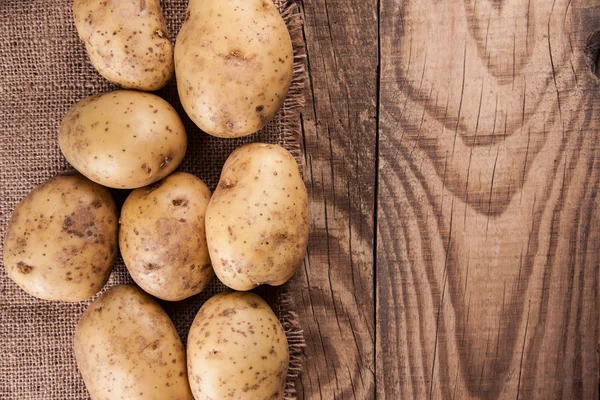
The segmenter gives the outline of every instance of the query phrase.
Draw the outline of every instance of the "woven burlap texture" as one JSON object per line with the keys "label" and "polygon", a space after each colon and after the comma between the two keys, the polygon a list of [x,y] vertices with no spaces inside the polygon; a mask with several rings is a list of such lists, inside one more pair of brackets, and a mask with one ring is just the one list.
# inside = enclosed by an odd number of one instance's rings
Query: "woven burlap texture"
{"label": "woven burlap texture", "polygon": [[[57,140],[58,126],[69,108],[78,101],[93,94],[118,88],[102,78],[93,68],[86,55],[83,43],[79,40],[73,23],[70,0],[0,0],[0,65],[0,108],[0,233],[3,241],[10,214],[17,204],[35,187],[52,176],[71,169],[60,152]],[[0,400],[73,400],[90,399],[77,368],[72,351],[73,332],[78,320],[91,301],[71,304],[38,300],[18,288],[8,277],[2,265],[0,269]],[[241,144],[257,141],[281,144],[301,161],[299,112],[303,104],[304,50],[299,12],[294,0],[274,0],[287,24],[294,42],[295,60],[294,80],[287,99],[276,119],[260,132],[245,138],[230,140],[215,138],[200,131],[186,116],[179,101],[174,81],[157,93],[173,105],[184,121],[189,139],[187,154],[179,170],[195,174],[212,189],[216,186],[222,165],[230,153]],[[285,285],[281,288],[259,288],[258,292],[276,311],[287,333],[291,353],[290,366],[286,388],[286,399],[294,398],[296,378],[300,372],[303,338],[294,310],[293,298]],[[202,293],[182,302],[172,303],[161,302],[173,321],[184,343],[193,318],[206,299],[227,289],[215,278]],[[187,0],[161,0],[173,42],[185,16]],[[133,283],[119,256],[106,288],[122,283]],[[128,191],[112,191],[117,203],[121,205]]]}

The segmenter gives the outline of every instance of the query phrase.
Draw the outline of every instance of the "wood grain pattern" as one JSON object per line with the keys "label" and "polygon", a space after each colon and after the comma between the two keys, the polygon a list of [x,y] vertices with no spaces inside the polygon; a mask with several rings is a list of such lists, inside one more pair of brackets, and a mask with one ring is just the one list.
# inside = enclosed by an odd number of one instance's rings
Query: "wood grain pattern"
{"label": "wood grain pattern", "polygon": [[373,259],[376,148],[377,38],[377,0],[303,0],[302,4],[307,52],[307,103],[302,118],[305,163],[304,174],[310,198],[311,232],[305,264],[293,282],[298,286],[300,316],[307,345],[303,372],[297,386],[299,398],[316,399],[374,399],[375,333]]}
{"label": "wood grain pattern", "polygon": [[600,7],[592,1],[438,0],[433,2],[381,0],[381,81],[377,247],[377,395],[382,398],[503,398],[598,398],[600,204],[597,197],[600,182],[599,155],[600,85],[592,70],[600,44],[600,35],[592,36],[596,27],[600,28]]}

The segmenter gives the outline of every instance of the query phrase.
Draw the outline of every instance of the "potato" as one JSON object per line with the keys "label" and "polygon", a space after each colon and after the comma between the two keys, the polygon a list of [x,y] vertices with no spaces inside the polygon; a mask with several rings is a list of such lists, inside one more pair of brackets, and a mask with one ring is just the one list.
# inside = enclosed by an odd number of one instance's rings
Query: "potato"
{"label": "potato", "polygon": [[189,17],[180,30],[175,47],[175,65],[179,95],[186,113],[202,130],[214,136],[231,138],[243,136],[256,132],[274,118],[286,97],[293,76],[293,47],[285,23],[271,0],[190,0],[188,8]]}
{"label": "potato", "polygon": [[292,155],[278,145],[252,143],[240,147],[231,154],[224,165],[219,182],[206,211],[206,232],[210,255],[216,275],[226,285],[236,290],[249,290],[262,284],[281,285],[291,278],[303,260],[307,244],[309,228],[309,219],[307,192],[296,162]]}
{"label": "potato", "polygon": [[29,294],[42,299],[68,301],[73,302],[85,300],[95,294],[104,286],[111,272],[117,249],[117,211],[113,200],[108,190],[90,181],[77,173],[54,176],[36,188],[23,199],[13,212],[7,230],[4,247],[4,263],[8,276]]}
{"label": "potato", "polygon": [[193,175],[186,173],[175,173],[150,186],[134,190],[127,199],[121,211],[119,242],[122,256],[131,275],[137,284],[147,292],[164,300],[175,301],[184,299],[200,292],[212,278],[214,274],[210,262],[205,233],[205,211],[211,195],[210,191],[202,181]]}
{"label": "potato", "polygon": [[202,307],[195,318],[189,332],[187,346],[188,377],[195,400],[224,399],[283,399],[289,359],[287,338],[279,321],[267,303],[254,293],[236,293],[221,293],[212,297]]}
{"label": "potato", "polygon": [[187,138],[184,127],[177,113],[166,101],[155,95],[134,91],[119,90],[89,97],[74,105],[63,119],[59,131],[59,145],[65,157],[77,170],[90,179],[105,186],[116,188],[136,188],[148,185],[162,179],[176,169],[184,157],[187,145]]}
{"label": "potato", "polygon": [[74,342],[74,351],[77,364],[91,397],[95,400],[153,400],[192,400],[186,370],[186,359],[183,345],[179,336],[168,316],[156,301],[133,285],[119,285],[107,290],[103,295],[90,305],[81,318],[76,328]]}
{"label": "potato", "polygon": [[153,91],[164,87],[172,77],[174,72],[172,43],[169,38],[167,26],[162,14],[159,0],[138,0],[132,1],[74,0],[73,7],[75,25],[80,37],[85,43],[87,52],[91,62],[96,69],[104,78],[125,88]]}

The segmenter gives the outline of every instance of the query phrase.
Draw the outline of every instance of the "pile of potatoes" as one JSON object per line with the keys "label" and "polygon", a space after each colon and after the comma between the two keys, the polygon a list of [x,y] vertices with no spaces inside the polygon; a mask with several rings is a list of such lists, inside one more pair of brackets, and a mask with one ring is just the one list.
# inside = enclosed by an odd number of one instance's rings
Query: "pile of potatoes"
{"label": "pile of potatoes", "polygon": [[[273,119],[285,99],[292,77],[293,53],[290,37],[284,22],[271,0],[190,0],[184,24],[173,49],[159,0],[124,1],[74,0],[74,21],[91,61],[100,74],[123,89],[91,96],[72,106],[59,127],[58,142],[63,155],[76,171],[55,176],[34,189],[13,211],[4,243],[4,264],[9,277],[26,292],[41,299],[72,302],[85,301],[103,289],[119,251],[136,285],[120,285],[110,288],[90,304],[77,325],[74,340],[75,358],[92,399],[272,399],[283,398],[289,358],[286,336],[275,314],[260,297],[247,291],[263,284],[282,285],[292,277],[305,256],[309,229],[307,192],[294,157],[277,144],[252,143],[239,147],[227,159],[214,193],[195,175],[175,171],[186,155],[187,137],[183,123],[174,108],[161,98],[148,92],[164,87],[175,74],[183,109],[204,132],[227,139],[255,133]],[[242,292],[221,293],[208,300],[198,312],[190,328],[186,350],[172,323],[155,298],[175,302],[199,294],[215,275],[228,287]],[[108,188],[133,189],[119,212]]]}

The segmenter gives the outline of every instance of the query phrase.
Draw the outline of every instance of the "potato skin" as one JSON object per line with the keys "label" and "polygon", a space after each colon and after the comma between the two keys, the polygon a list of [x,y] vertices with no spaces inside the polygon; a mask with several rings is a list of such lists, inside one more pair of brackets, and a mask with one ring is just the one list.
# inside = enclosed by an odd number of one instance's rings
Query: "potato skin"
{"label": "potato skin", "polygon": [[155,300],[134,285],[119,285],[111,288],[89,306],[82,316],[76,328],[74,342],[74,352],[78,366],[91,397],[95,400],[192,400],[186,370],[186,360],[183,344],[169,317]]}
{"label": "potato skin", "polygon": [[77,170],[90,179],[105,186],[116,188],[136,188],[148,185],[162,179],[176,169],[184,157],[187,146],[187,138],[183,124],[177,113],[166,101],[152,94],[125,90],[118,90],[89,97],[74,105],[64,118],[60,126],[58,138],[60,147],[65,157]]}
{"label": "potato skin", "polygon": [[85,43],[87,52],[91,62],[95,68],[104,78],[125,88],[153,91],[165,86],[174,75],[173,48],[169,38],[168,29],[158,0],[115,1],[111,0],[73,0],[73,12],[75,24],[80,37]]}
{"label": "potato skin", "polygon": [[130,273],[137,284],[148,293],[163,300],[176,301],[184,299],[199,293],[213,277],[214,273],[210,263],[205,232],[205,211],[211,196],[210,190],[200,179],[189,173],[175,173],[150,186],[134,190],[126,200],[121,211],[119,239],[121,254]]}
{"label": "potato skin", "polygon": [[231,154],[224,165],[219,182],[206,211],[206,231],[210,255],[215,273],[224,284],[236,290],[249,290],[262,284],[278,286],[289,280],[303,261],[308,240],[309,226],[308,195],[296,162],[292,155],[279,145],[252,143],[240,147]]}
{"label": "potato skin", "polygon": [[284,101],[290,86],[293,74],[293,47],[288,30],[276,7],[271,0],[191,0],[188,7],[189,17],[180,30],[175,47],[175,63],[178,91],[183,107],[190,118],[205,132],[215,136],[229,138],[249,135],[259,130],[274,118]]}
{"label": "potato skin", "polygon": [[188,377],[195,400],[212,400],[229,398],[238,399],[283,399],[289,360],[289,355],[287,339],[282,327],[274,313],[264,300],[254,293],[218,293],[205,303],[196,316],[189,332],[187,346]]}
{"label": "potato skin", "polygon": [[115,204],[108,190],[94,183],[77,173],[72,173],[53,177],[37,187],[23,199],[13,212],[7,230],[4,247],[4,263],[8,276],[24,290],[35,297],[47,300],[58,300],[71,302],[82,301],[94,295],[104,286],[111,272],[117,249],[117,213]]}

